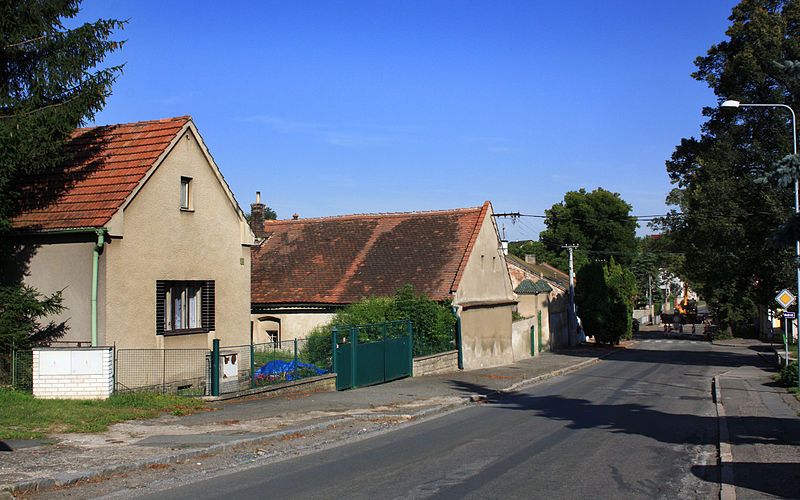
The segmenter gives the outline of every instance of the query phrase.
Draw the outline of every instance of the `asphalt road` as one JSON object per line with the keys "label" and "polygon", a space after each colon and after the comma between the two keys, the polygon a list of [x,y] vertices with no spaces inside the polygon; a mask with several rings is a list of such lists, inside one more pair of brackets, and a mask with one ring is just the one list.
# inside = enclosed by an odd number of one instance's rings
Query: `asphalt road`
{"label": "asphalt road", "polygon": [[745,362],[743,355],[717,348],[699,340],[665,339],[659,334],[649,334],[646,340],[587,369],[426,422],[386,434],[301,457],[185,485],[153,494],[151,498],[431,498],[710,498],[717,495],[716,461],[717,419],[710,393],[712,375]]}

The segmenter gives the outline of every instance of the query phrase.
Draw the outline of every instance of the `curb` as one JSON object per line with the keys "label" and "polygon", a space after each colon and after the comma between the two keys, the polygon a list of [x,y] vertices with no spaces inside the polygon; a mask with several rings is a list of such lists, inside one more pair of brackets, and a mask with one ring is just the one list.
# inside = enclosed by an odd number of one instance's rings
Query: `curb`
{"label": "curb", "polygon": [[[321,430],[341,424],[344,420],[351,420],[352,416],[347,418],[336,418],[332,420],[298,428],[287,429],[255,437],[247,438],[213,445],[198,449],[169,454],[125,464],[120,464],[97,469],[91,469],[80,472],[59,474],[49,477],[7,484],[0,484],[0,499],[3,493],[15,494],[36,491],[48,488],[68,486],[83,481],[110,476],[116,474],[136,471],[155,464],[175,463],[201,456],[222,452],[245,445],[256,445],[292,434]],[[444,413],[452,410],[462,404],[451,404],[445,406],[424,409],[412,414],[412,419],[424,418],[440,412]]]}
{"label": "curb", "polygon": [[[119,464],[98,469],[92,469],[80,472],[59,474],[55,476],[7,484],[0,484],[0,493],[6,492],[11,494],[42,490],[47,488],[68,486],[79,482],[142,469],[155,464],[174,463],[200,456],[226,451],[244,445],[255,445],[291,434],[320,430],[340,424],[343,420],[338,419],[298,428],[287,429],[256,437],[248,438],[212,445],[204,448],[169,454],[125,464]],[[464,403],[482,401],[491,395],[513,392],[523,387],[536,384],[545,380],[573,372],[597,363],[602,359],[620,351],[614,350],[599,356],[584,360],[578,363],[514,383],[508,387],[491,391],[485,394],[473,394],[462,398]],[[411,415],[415,419],[427,417],[440,412],[447,412],[460,404],[425,409]],[[724,500],[735,500],[733,497]]]}
{"label": "curb", "polygon": [[720,490],[719,494],[720,500],[735,500],[736,496],[733,473],[733,459],[732,450],[728,428],[726,415],[722,399],[720,376],[716,375],[713,379],[713,396],[718,416],[719,436]]}

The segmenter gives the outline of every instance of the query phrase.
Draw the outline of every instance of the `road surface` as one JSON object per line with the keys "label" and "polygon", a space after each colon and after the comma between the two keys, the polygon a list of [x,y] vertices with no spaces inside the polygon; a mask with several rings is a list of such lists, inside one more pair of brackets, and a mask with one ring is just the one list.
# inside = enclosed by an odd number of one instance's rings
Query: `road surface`
{"label": "road surface", "polygon": [[[151,498],[476,498],[711,498],[718,494],[716,459],[717,449],[717,416],[710,396],[712,375],[751,361],[748,354],[711,346],[702,340],[666,338],[657,333],[644,333],[634,348],[616,354],[587,369],[514,393],[490,399],[486,403],[383,435],[296,458],[151,493]],[[464,385],[465,393],[476,388]]]}

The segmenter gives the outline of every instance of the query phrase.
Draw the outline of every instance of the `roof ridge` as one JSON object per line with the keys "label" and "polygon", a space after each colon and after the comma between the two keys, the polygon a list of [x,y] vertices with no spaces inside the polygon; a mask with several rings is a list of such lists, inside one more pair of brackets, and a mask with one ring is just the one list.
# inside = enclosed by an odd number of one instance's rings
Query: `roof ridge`
{"label": "roof ridge", "polygon": [[86,131],[103,128],[118,127],[126,126],[143,125],[162,123],[168,123],[180,120],[193,121],[191,115],[182,115],[178,116],[156,119],[122,123],[116,123],[92,126],[90,127],[81,127],[77,128],[72,132]]}
{"label": "roof ridge", "polygon": [[265,224],[292,223],[325,221],[332,220],[357,219],[364,219],[390,217],[399,217],[417,215],[433,215],[444,214],[465,213],[482,210],[482,207],[462,207],[462,208],[401,212],[377,212],[371,213],[349,214],[304,218],[290,219],[264,220]]}

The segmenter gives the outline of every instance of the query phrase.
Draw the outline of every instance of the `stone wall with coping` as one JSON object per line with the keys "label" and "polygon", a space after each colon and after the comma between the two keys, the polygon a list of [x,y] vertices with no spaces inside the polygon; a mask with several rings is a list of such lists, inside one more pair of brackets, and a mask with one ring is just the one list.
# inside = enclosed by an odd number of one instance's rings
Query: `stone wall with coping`
{"label": "stone wall with coping", "polygon": [[413,360],[413,367],[412,376],[416,377],[420,376],[431,375],[442,373],[446,373],[458,371],[458,350],[453,350],[431,355],[416,357]]}
{"label": "stone wall with coping", "polygon": [[99,348],[43,348],[33,349],[33,393],[35,397],[47,399],[106,399],[113,393],[113,347],[101,347]]}

